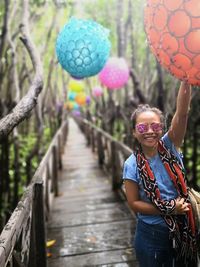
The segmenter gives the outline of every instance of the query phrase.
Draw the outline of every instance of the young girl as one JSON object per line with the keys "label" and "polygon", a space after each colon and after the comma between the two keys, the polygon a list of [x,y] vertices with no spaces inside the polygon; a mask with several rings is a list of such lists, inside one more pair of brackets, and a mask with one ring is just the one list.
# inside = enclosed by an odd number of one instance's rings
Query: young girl
{"label": "young girl", "polygon": [[163,135],[164,119],[162,112],[156,108],[152,108],[148,105],[139,105],[132,115],[133,131],[133,136],[137,139],[139,146],[137,150],[125,161],[123,175],[127,199],[132,210],[136,213],[137,219],[137,225],[135,234],[134,245],[137,258],[141,267],[197,267],[196,235],[193,215],[188,196],[187,188],[181,153],[179,149],[183,141],[186,129],[191,96],[191,88],[187,83],[182,82],[178,93],[176,111],[171,123],[169,130]]}

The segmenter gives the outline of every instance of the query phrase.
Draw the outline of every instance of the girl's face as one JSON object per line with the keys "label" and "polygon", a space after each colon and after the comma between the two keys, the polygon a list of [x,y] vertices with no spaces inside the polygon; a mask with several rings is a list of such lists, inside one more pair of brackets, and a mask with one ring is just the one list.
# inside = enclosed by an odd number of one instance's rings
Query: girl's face
{"label": "girl's face", "polygon": [[144,151],[147,150],[152,149],[152,150],[157,148],[158,141],[159,141],[162,135],[163,131],[162,129],[163,127],[162,123],[161,123],[159,115],[152,111],[146,111],[139,114],[136,119],[136,125],[133,134],[138,141],[141,145]]}

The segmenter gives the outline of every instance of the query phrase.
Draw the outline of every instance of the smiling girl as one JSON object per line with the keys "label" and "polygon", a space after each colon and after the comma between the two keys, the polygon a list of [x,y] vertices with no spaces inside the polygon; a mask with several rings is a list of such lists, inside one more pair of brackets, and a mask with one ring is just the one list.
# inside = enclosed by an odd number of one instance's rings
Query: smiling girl
{"label": "smiling girl", "polygon": [[130,207],[135,213],[137,217],[137,225],[133,244],[140,267],[197,267],[196,235],[192,211],[188,196],[188,192],[184,168],[180,151],[180,147],[183,141],[187,125],[187,120],[191,97],[191,88],[187,83],[182,82],[178,93],[177,100],[176,111],[171,123],[169,130],[165,133],[163,132],[164,126],[164,117],[162,113],[159,109],[145,105],[139,105],[132,115],[133,135],[137,140],[139,145],[135,152],[126,160],[124,164],[123,177],[125,185],[127,199]]}

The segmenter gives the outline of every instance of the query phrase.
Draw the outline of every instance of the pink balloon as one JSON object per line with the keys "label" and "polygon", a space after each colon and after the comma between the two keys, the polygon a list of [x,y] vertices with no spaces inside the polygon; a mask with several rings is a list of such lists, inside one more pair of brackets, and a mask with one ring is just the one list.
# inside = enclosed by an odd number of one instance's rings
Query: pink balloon
{"label": "pink balloon", "polygon": [[101,87],[99,86],[97,86],[92,89],[92,93],[94,97],[98,97],[102,95],[103,93],[103,91]]}
{"label": "pink balloon", "polygon": [[127,82],[129,78],[129,69],[127,64],[124,58],[121,58],[113,57],[109,59],[104,67],[98,76],[101,83],[109,89],[119,89],[123,87]]}

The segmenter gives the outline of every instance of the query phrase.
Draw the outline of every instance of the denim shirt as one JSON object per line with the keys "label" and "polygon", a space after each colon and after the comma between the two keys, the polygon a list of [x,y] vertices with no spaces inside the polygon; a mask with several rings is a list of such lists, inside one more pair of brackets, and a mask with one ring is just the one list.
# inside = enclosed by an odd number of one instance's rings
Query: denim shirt
{"label": "denim shirt", "polygon": [[[178,195],[177,191],[161,160],[158,153],[154,156],[147,160],[148,161],[156,179],[157,184],[160,191],[161,197],[164,200],[170,200],[176,198]],[[144,191],[142,180],[140,179],[137,167],[136,159],[134,154],[131,154],[124,164],[123,173],[123,179],[126,180],[126,179],[131,180],[137,183],[139,187],[139,191],[140,199],[146,202],[150,202],[146,195]],[[137,213],[137,217],[147,223],[152,224],[160,224],[167,225],[161,215],[148,215]],[[182,159],[182,154],[177,151],[174,145],[169,138],[167,133],[160,139],[162,139],[167,149],[169,149],[172,154],[174,154],[181,164],[183,164]]]}

